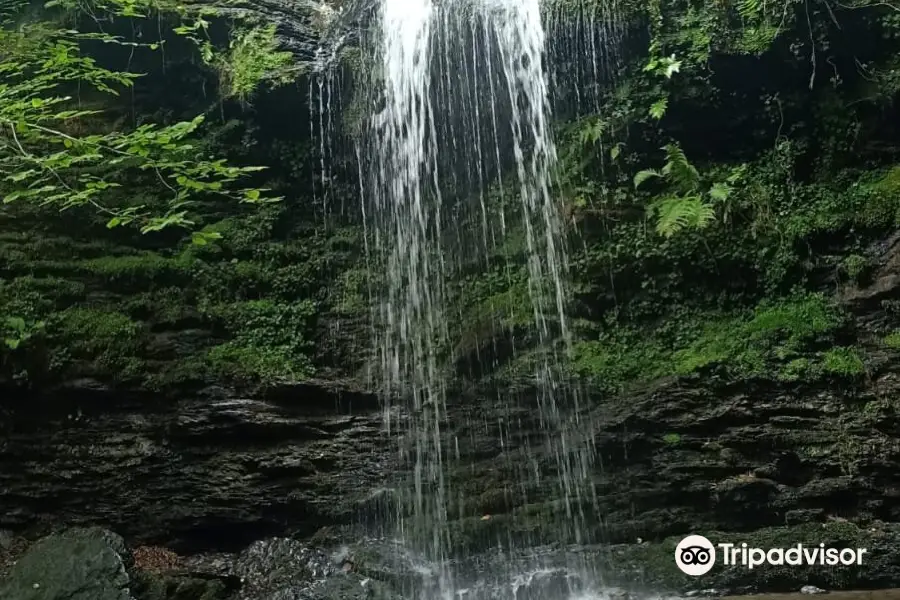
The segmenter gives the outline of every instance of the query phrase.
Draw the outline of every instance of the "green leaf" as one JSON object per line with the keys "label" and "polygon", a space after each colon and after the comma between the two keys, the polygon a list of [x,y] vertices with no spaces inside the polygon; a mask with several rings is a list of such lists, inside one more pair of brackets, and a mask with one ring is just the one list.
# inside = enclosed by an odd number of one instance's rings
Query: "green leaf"
{"label": "green leaf", "polygon": [[700,181],[700,175],[696,168],[690,163],[682,149],[676,144],[668,144],[662,148],[667,152],[667,162],[661,171],[663,175],[670,179],[673,183],[677,184],[682,191],[694,191],[698,188]]}
{"label": "green leaf", "polygon": [[122,221],[119,217],[113,217],[113,218],[109,220],[106,226],[109,229],[111,229],[121,225]]}
{"label": "green leaf", "polygon": [[634,177],[634,184],[635,190],[646,181],[652,178],[657,178],[662,176],[661,172],[651,169],[646,169],[637,173]]}
{"label": "green leaf", "polygon": [[658,100],[651,105],[648,112],[649,112],[650,116],[659,121],[665,114],[667,110],[668,102],[668,98],[663,98]]}
{"label": "green leaf", "polygon": [[249,189],[251,190],[246,190],[245,195],[247,199],[251,201],[257,201],[260,197],[260,190],[256,189]]}
{"label": "green leaf", "polygon": [[611,148],[610,151],[610,156],[611,160],[615,160],[619,157],[621,150],[621,144],[617,144]]}
{"label": "green leaf", "polygon": [[713,208],[698,196],[684,196],[682,197],[671,197],[662,199],[653,205],[652,210],[658,215],[658,219],[656,228],[658,233],[668,238],[685,229],[702,229],[708,226],[715,218],[715,213]]}
{"label": "green leaf", "polygon": [[674,54],[668,63],[664,72],[665,76],[670,79],[674,73],[680,72],[681,61],[674,60]]}
{"label": "green leaf", "polygon": [[732,190],[732,189],[728,184],[720,183],[716,183],[709,189],[709,195],[713,200],[721,202],[727,200]]}
{"label": "green leaf", "polygon": [[20,332],[24,332],[26,327],[26,321],[21,317],[11,316],[6,318],[6,322],[7,326],[15,330]]}

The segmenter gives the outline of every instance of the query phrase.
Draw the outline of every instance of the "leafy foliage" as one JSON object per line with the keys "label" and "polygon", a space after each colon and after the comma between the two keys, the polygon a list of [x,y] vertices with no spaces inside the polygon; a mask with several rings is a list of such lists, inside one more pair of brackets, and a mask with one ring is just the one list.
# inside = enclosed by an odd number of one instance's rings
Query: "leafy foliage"
{"label": "leafy foliage", "polygon": [[293,69],[294,59],[290,52],[278,50],[278,41],[275,36],[275,25],[262,28],[246,29],[237,31],[233,34],[228,52],[216,60],[216,64],[222,79],[222,86],[225,97],[236,97],[245,102],[263,81],[276,85],[287,83],[294,79]]}
{"label": "leafy foliage", "polygon": [[24,318],[15,316],[8,316],[4,324],[3,330],[3,344],[10,350],[15,350],[35,335],[43,330],[45,325],[44,321],[30,322],[26,321]]}
{"label": "leafy foliage", "polygon": [[[663,148],[666,152],[667,161],[661,170],[646,169],[638,172],[634,178],[634,185],[636,189],[649,180],[660,177],[665,180],[674,194],[665,194],[656,198],[649,207],[649,212],[657,218],[657,231],[666,238],[686,229],[703,229],[713,222],[716,216],[715,203],[724,204],[730,196],[732,189],[729,183],[715,182],[706,194],[700,194],[701,178],[699,172],[688,160],[683,150],[676,144],[668,144]],[[730,179],[731,184],[738,179],[736,170]]]}
{"label": "leafy foliage", "polygon": [[[0,211],[0,316],[4,319],[3,377],[52,382],[77,373],[163,387],[200,378],[253,383],[301,379],[330,367],[353,373],[367,358],[369,291],[377,289],[379,270],[365,262],[360,228],[346,215],[322,228],[320,198],[309,188],[320,157],[298,140],[310,125],[295,114],[268,116],[276,104],[268,89],[303,73],[279,50],[273,28],[237,24],[228,42],[215,44],[210,10],[163,0],[96,0],[89,5],[104,25],[151,22],[142,40],[97,31],[82,2],[62,0],[55,7],[69,11],[62,24],[44,13],[39,23],[16,17],[16,26],[2,31],[1,194],[11,201]],[[856,331],[833,297],[835,289],[864,283],[874,264],[872,252],[900,222],[900,148],[897,147],[896,96],[900,92],[900,17],[886,4],[871,2],[627,2],[621,7],[644,32],[649,24],[650,43],[637,51],[629,39],[609,89],[598,93],[598,104],[563,123],[558,139],[561,196],[571,225],[575,368],[599,388],[614,391],[662,377],[858,380],[870,365],[862,332]],[[525,235],[512,217],[520,212],[516,194],[490,193],[487,210],[508,225],[506,240],[488,256],[489,268],[460,261],[451,286],[450,356],[493,371],[499,386],[533,375],[539,350],[525,269]],[[190,109],[131,105],[146,77],[117,68],[129,62],[131,51],[168,60],[175,56],[171,35],[153,39],[157,21],[170,26],[192,53],[181,65],[192,76],[218,75],[218,99],[212,116],[206,99],[179,96]],[[40,216],[35,207],[70,208],[65,232]],[[344,123],[364,116],[367,97],[357,94],[345,108]],[[190,227],[188,248],[173,248],[167,233],[172,226]],[[896,314],[874,335],[896,350]],[[159,243],[132,239],[121,225],[160,232]],[[129,61],[104,61],[98,47],[124,49]],[[329,181],[335,192],[342,183],[352,190],[358,173],[351,171]],[[583,20],[582,4],[560,13]],[[109,231],[80,216],[100,214]],[[270,164],[268,172],[235,165]],[[280,194],[293,202],[267,204]]]}
{"label": "leafy foliage", "polygon": [[[261,168],[231,166],[222,158],[205,157],[196,137],[204,120],[203,114],[190,120],[164,126],[147,123],[122,132],[106,126],[91,127],[86,120],[102,113],[102,108],[84,109],[85,97],[99,107],[103,97],[115,97],[135,84],[136,74],[106,69],[83,51],[83,46],[93,41],[124,43],[116,37],[55,27],[48,20],[14,25],[7,21],[0,29],[0,170],[7,174],[0,183],[4,204],[23,201],[65,210],[77,207],[89,207],[107,218],[107,226],[137,225],[144,234],[173,226],[187,227],[195,226],[198,203],[214,196],[234,201],[255,203],[276,201],[255,187],[240,187],[237,183]],[[113,192],[149,178],[155,182],[156,197],[152,203],[128,203],[126,194]],[[118,15],[136,14],[134,5],[127,3],[115,6]],[[194,235],[194,242],[208,241],[208,233]],[[252,80],[246,75],[240,82],[245,92]],[[9,21],[21,17],[17,11],[8,17]]]}

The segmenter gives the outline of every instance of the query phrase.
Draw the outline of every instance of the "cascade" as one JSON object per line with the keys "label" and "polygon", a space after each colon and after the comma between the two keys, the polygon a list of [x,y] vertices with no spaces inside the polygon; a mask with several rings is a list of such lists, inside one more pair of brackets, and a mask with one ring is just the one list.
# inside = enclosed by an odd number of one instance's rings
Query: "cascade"
{"label": "cascade", "polygon": [[[382,4],[381,42],[384,109],[373,117],[371,125],[375,134],[378,162],[373,171],[375,247],[384,262],[385,290],[377,315],[382,381],[388,429],[395,427],[394,419],[403,413],[392,411],[392,400],[402,400],[406,410],[400,461],[412,469],[412,486],[403,489],[397,521],[400,536],[429,559],[442,566],[447,564],[447,510],[442,431],[446,398],[438,363],[439,348],[447,337],[442,286],[444,275],[441,251],[441,190],[437,178],[434,121],[430,93],[430,49],[434,8],[431,0],[386,1]],[[442,568],[437,589],[452,589],[448,570]]]}
{"label": "cascade", "polygon": [[[385,424],[398,442],[398,456],[411,481],[399,488],[397,505],[389,516],[387,533],[400,539],[405,548],[435,566],[432,579],[406,592],[417,600],[457,597],[463,585],[454,569],[450,516],[462,514],[466,502],[450,488],[449,473],[461,445],[448,418],[448,377],[453,369],[449,359],[460,324],[448,282],[465,270],[490,268],[494,250],[511,242],[513,220],[524,236],[523,288],[528,297],[537,350],[531,379],[542,436],[541,460],[526,446],[521,462],[507,465],[531,490],[555,481],[562,507],[548,526],[563,540],[581,544],[594,506],[590,478],[593,456],[577,390],[567,382],[562,371],[570,340],[567,312],[567,257],[562,209],[552,189],[556,155],[551,125],[551,97],[545,58],[548,48],[539,0],[380,0],[378,33],[362,41],[372,67],[367,76],[367,104],[375,108],[363,123],[355,144],[368,261],[379,278],[372,325],[378,365],[376,376],[385,405]],[[499,551],[510,558],[508,571],[494,576],[511,582],[506,591],[515,599],[523,568],[512,559],[516,553],[547,542],[539,535],[527,540],[495,540]],[[582,565],[566,564],[580,572],[582,589],[596,585],[598,578]],[[518,435],[508,422],[500,428],[501,444]],[[514,204],[516,211],[497,209],[490,190],[499,191],[502,205]],[[553,568],[531,561],[531,573],[553,572]],[[497,403],[512,404],[501,389]]]}

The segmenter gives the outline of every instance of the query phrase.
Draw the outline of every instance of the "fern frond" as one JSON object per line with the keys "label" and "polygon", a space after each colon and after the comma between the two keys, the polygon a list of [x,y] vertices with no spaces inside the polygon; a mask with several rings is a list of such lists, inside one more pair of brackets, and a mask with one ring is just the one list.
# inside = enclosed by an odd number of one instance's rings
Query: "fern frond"
{"label": "fern frond", "polygon": [[605,122],[599,120],[591,123],[586,123],[579,133],[579,140],[582,145],[595,145],[602,137],[606,125]]}
{"label": "fern frond", "polygon": [[726,201],[732,192],[731,186],[726,183],[717,182],[713,184],[708,193],[711,199],[720,202]]}
{"label": "fern frond", "polygon": [[634,184],[635,190],[643,183],[652,178],[656,178],[664,176],[662,173],[656,170],[652,169],[646,169],[637,173],[634,177]]}
{"label": "fern frond", "polygon": [[667,110],[668,106],[668,98],[662,98],[653,103],[649,108],[648,112],[650,116],[657,120],[661,120],[665,114]]}
{"label": "fern frond", "polygon": [[699,185],[700,181],[699,173],[695,167],[691,165],[682,149],[676,144],[668,144],[663,148],[667,154],[667,163],[662,170],[662,174],[667,177],[680,188],[680,191],[685,192],[695,191]]}
{"label": "fern frond", "polygon": [[685,229],[701,229],[706,227],[715,219],[715,212],[712,206],[702,200],[700,196],[694,195],[690,196],[680,196],[663,198],[652,206],[652,210],[657,216],[656,231],[665,237],[669,237]]}
{"label": "fern frond", "polygon": [[759,15],[759,14],[764,8],[762,0],[740,0],[737,5],[737,9],[740,16],[744,19],[751,19]]}

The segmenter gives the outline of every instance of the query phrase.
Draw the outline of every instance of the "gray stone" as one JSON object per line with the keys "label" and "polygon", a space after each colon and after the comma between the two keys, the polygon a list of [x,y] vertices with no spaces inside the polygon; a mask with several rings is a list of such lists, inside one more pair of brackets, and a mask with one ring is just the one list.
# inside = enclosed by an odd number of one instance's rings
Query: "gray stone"
{"label": "gray stone", "polygon": [[828,592],[823,589],[816,586],[810,585],[805,585],[800,589],[800,593],[813,595],[814,594],[824,594]]}
{"label": "gray stone", "polygon": [[127,572],[129,555],[120,536],[99,528],[69,530],[65,533],[49,536],[34,544],[12,568],[7,581],[0,585],[0,597],[4,600],[134,600],[129,591],[130,578]]}

